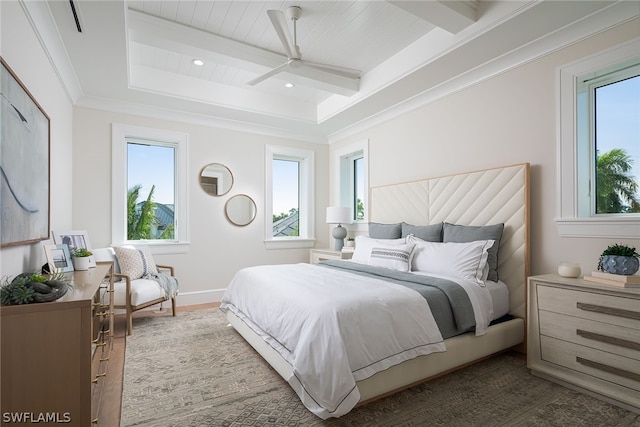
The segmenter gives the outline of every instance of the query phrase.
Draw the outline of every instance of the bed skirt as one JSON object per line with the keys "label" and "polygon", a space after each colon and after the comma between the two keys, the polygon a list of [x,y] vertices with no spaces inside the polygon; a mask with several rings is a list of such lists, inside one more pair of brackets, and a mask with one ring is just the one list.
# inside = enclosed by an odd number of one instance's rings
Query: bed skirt
{"label": "bed skirt", "polygon": [[[524,318],[514,318],[513,319],[490,326],[486,334],[479,336],[469,333],[453,337],[445,340],[447,351],[418,357],[404,362],[379,373],[356,383],[360,392],[360,404],[384,396],[462,367],[491,355],[514,347],[524,342],[525,330]],[[285,380],[291,376],[293,369],[286,360],[233,313],[229,309],[226,313],[227,320],[236,330]]]}

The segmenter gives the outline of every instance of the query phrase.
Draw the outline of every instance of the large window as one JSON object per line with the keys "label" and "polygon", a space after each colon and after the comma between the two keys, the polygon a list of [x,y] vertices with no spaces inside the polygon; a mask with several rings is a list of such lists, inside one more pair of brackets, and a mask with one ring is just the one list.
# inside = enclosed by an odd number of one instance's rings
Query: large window
{"label": "large window", "polygon": [[560,214],[558,220],[560,234],[564,236],[587,237],[640,237],[640,42],[634,41],[562,68],[560,72],[560,133],[559,206]]}
{"label": "large window", "polygon": [[152,247],[155,253],[182,252],[187,240],[186,215],[186,153],[187,135],[180,133],[113,124],[113,195],[112,236],[114,244],[143,242]]}
{"label": "large window", "polygon": [[266,190],[265,240],[267,248],[298,247],[312,247],[314,242],[313,225],[313,185],[314,157],[312,151],[285,147],[267,146],[266,151]]}

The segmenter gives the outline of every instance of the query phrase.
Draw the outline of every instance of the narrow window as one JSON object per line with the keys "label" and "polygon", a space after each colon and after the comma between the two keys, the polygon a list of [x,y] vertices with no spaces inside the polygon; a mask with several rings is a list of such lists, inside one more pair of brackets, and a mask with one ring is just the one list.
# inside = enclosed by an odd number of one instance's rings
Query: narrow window
{"label": "narrow window", "polygon": [[595,214],[621,214],[640,213],[640,74],[626,78],[628,73],[624,71],[607,76],[599,83],[592,85],[594,138],[593,145],[595,153],[595,194],[593,198]]}
{"label": "narrow window", "polygon": [[265,243],[267,248],[293,248],[312,247],[314,243],[313,215],[314,209],[314,151],[287,147],[267,146],[266,150],[265,205],[266,209],[265,222]]}
{"label": "narrow window", "polygon": [[175,144],[169,144],[152,141],[145,141],[131,139],[127,140],[127,240],[173,240],[175,236],[175,172],[176,149]]}
{"label": "narrow window", "polygon": [[[343,206],[351,208],[353,222],[357,224],[365,223],[367,219],[368,179],[368,161],[367,157],[368,153],[368,140],[364,140],[338,149],[333,155],[334,162],[339,171],[339,178],[337,190],[337,200],[336,205]],[[359,226],[355,225],[350,228],[355,229]]]}
{"label": "narrow window", "polygon": [[296,237],[300,235],[299,225],[300,223],[299,219],[300,169],[300,161],[291,159],[283,159],[275,158],[273,161],[273,188],[272,192],[273,208],[273,237]]}
{"label": "narrow window", "polygon": [[364,213],[365,209],[364,203],[365,197],[365,185],[364,172],[365,174],[364,160],[364,156],[359,156],[352,161],[353,169],[352,175],[353,177],[353,200],[352,211],[354,215],[353,221],[363,221],[365,217]]}

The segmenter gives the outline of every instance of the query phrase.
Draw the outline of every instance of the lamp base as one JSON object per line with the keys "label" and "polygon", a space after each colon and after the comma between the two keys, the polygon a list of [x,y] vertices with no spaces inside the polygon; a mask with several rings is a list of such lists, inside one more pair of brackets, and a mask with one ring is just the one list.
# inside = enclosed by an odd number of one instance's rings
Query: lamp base
{"label": "lamp base", "polygon": [[335,244],[334,249],[336,251],[341,251],[344,245],[344,239],[347,235],[347,230],[339,224],[332,230],[332,235],[335,240]]}

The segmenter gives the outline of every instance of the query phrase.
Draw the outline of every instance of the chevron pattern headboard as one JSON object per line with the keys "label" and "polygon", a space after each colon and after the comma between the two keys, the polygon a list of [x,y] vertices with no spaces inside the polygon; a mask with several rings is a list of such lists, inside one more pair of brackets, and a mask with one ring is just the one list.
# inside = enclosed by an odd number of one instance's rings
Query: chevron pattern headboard
{"label": "chevron pattern headboard", "polygon": [[370,221],[384,223],[406,222],[415,225],[427,225],[442,222],[474,226],[504,223],[505,227],[500,244],[498,272],[501,281],[506,283],[510,291],[510,314],[525,318],[525,305],[526,281],[529,274],[529,163],[524,163],[505,167],[376,187],[370,189]]}

